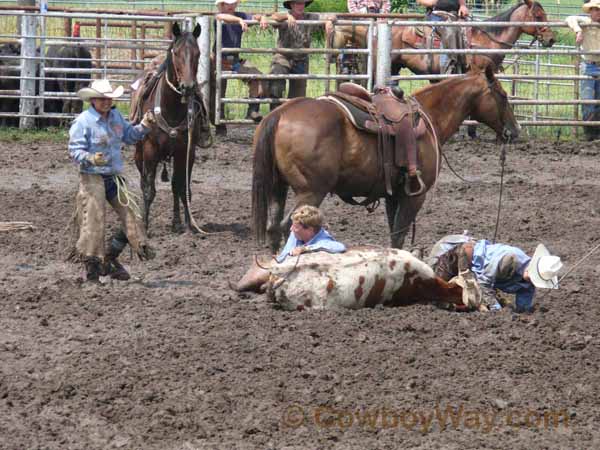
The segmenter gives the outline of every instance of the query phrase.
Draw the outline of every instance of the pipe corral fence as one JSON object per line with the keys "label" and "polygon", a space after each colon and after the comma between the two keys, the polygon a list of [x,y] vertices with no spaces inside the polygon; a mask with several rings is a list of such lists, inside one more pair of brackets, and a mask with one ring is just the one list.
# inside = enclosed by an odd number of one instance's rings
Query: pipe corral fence
{"label": "pipe corral fence", "polygon": [[[87,12],[49,12],[44,14],[19,10],[0,10],[0,43],[14,41],[20,42],[20,54],[15,56],[0,55],[0,88],[8,81],[18,81],[18,89],[0,89],[0,101],[19,101],[17,111],[0,111],[0,118],[18,118],[20,128],[34,127],[38,118],[69,120],[75,115],[62,112],[47,112],[44,107],[50,99],[76,100],[76,93],[47,91],[44,84],[50,80],[65,80],[64,71],[49,63],[45,52],[50,45],[85,46],[92,52],[92,67],[85,69],[69,69],[69,79],[88,83],[91,78],[107,78],[126,87],[126,94],[118,101],[129,102],[130,83],[137,79],[153,58],[166,50],[170,42],[170,24],[176,20],[186,29],[191,29],[196,22],[202,25],[202,33],[198,40],[201,56],[198,78],[206,103],[210,97],[211,50],[215,49],[216,103],[208,107],[214,108],[216,123],[253,123],[249,120],[241,119],[234,107],[251,103],[273,103],[273,98],[248,98],[241,80],[307,79],[309,83],[308,95],[315,97],[330,91],[332,83],[342,80],[362,81],[369,89],[375,84],[399,83],[407,93],[448,75],[415,75],[404,69],[399,75],[391,74],[391,57],[397,54],[505,54],[504,71],[498,74],[522,126],[552,126],[575,133],[579,126],[600,126],[600,122],[583,122],[579,111],[581,104],[600,104],[599,100],[582,100],[579,96],[579,80],[590,78],[579,73],[582,51],[578,47],[559,45],[551,48],[529,47],[527,42],[519,42],[511,49],[413,49],[395,50],[391,48],[391,31],[393,26],[487,26],[492,27],[521,26],[539,26],[540,22],[433,22],[392,19],[384,21],[368,18],[336,21],[336,25],[352,24],[367,26],[369,36],[378,35],[377,55],[369,38],[365,48],[329,49],[325,43],[310,49],[276,49],[276,33],[245,32],[242,48],[221,48],[221,22],[215,24],[211,13],[198,14],[190,13],[114,14]],[[311,70],[307,75],[269,75],[270,58],[273,53],[309,54]],[[340,75],[331,70],[331,64],[323,62],[323,56],[345,54],[359,55],[366,59],[365,71],[352,75]],[[240,52],[261,69],[262,75],[233,73],[222,69],[222,53]],[[221,98],[221,80],[234,80],[230,97]],[[545,22],[545,27],[566,28],[565,22]],[[71,36],[75,22],[81,28],[79,37]],[[232,110],[221,120],[220,113],[226,106]],[[324,24],[326,21],[302,21],[308,24]],[[67,62],[69,58],[53,58]],[[126,108],[126,103],[120,103],[119,107]],[[596,56],[600,52],[587,52]]]}

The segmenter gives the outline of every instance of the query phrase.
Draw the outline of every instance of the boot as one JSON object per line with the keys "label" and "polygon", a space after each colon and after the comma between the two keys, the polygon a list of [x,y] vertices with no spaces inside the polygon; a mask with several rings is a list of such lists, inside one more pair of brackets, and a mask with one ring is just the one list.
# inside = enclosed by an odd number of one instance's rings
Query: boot
{"label": "boot", "polygon": [[130,275],[121,263],[117,259],[127,244],[128,240],[126,235],[121,229],[112,237],[110,245],[106,253],[106,275],[109,275],[112,279],[124,281],[131,279]]}
{"label": "boot", "polygon": [[246,116],[247,119],[252,119],[255,123],[259,123],[262,119],[262,115],[260,113],[260,104],[249,104]]}
{"label": "boot", "polygon": [[99,279],[102,274],[102,265],[100,259],[96,257],[89,257],[84,260],[86,271],[86,281],[98,284],[101,283]]}

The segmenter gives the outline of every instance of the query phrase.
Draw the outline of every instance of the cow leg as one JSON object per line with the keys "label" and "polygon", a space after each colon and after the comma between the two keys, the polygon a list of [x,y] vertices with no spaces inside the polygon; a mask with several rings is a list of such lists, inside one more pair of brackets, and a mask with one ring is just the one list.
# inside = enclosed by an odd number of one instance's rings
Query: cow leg
{"label": "cow leg", "polygon": [[412,197],[401,195],[397,197],[397,206],[395,211],[393,228],[391,234],[391,246],[395,248],[402,248],[406,236],[411,224],[412,224],[416,217],[425,200],[426,196],[424,193],[423,195]]}
{"label": "cow leg", "polygon": [[275,209],[273,214],[269,220],[269,223],[267,227],[267,233],[271,249],[274,253],[278,250],[284,230],[282,227],[284,217],[285,207],[288,189],[288,184],[279,184],[273,188],[273,201],[275,204]]}

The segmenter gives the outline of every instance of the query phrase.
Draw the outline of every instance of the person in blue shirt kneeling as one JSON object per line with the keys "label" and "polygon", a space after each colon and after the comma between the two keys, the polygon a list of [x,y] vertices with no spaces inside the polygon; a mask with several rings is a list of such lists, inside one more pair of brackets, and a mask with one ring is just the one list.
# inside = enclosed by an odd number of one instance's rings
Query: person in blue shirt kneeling
{"label": "person in blue shirt kneeling", "polygon": [[476,241],[465,235],[451,235],[445,237],[436,243],[431,252],[429,262],[436,274],[447,281],[459,274],[466,278],[474,277],[481,288],[483,296],[482,303],[493,311],[501,308],[495,294],[495,289],[511,294],[515,294],[515,312],[531,312],[533,308],[533,300],[535,288],[558,289],[558,273],[563,266],[559,256],[553,256],[543,244],[538,245],[534,254],[531,258],[519,248],[504,244],[481,240]]}

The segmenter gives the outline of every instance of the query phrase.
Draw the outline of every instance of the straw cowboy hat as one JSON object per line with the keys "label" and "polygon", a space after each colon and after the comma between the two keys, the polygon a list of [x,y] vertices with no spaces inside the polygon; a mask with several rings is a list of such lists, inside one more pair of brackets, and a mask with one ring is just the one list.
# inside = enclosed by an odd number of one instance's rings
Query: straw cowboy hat
{"label": "straw cowboy hat", "polygon": [[283,6],[287,9],[291,9],[291,3],[305,3],[306,8],[307,7],[314,1],[312,0],[289,0],[283,2]]}
{"label": "straw cowboy hat", "polygon": [[591,8],[596,8],[600,9],[600,0],[590,0],[590,1],[584,4],[583,4],[582,8],[585,13],[589,12]]}
{"label": "straw cowboy hat", "polygon": [[563,266],[560,257],[551,255],[547,248],[543,244],[539,244],[536,249],[527,269],[532,283],[535,287],[539,288],[558,289],[558,273]]}
{"label": "straw cowboy hat", "polygon": [[117,98],[123,95],[124,91],[123,86],[118,86],[114,91],[109,81],[105,79],[93,81],[90,87],[83,88],[78,91],[77,94],[82,100],[89,100],[93,98]]}

